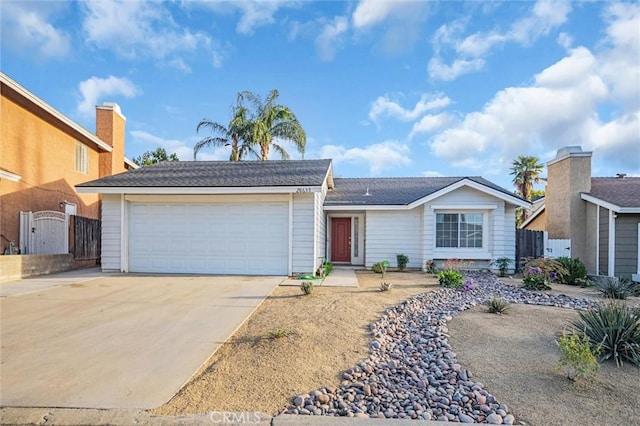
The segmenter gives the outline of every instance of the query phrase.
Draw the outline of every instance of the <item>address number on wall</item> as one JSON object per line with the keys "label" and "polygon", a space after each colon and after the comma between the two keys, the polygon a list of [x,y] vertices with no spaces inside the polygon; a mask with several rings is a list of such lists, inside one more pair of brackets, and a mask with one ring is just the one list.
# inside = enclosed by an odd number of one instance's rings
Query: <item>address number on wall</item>
{"label": "address number on wall", "polygon": [[312,188],[297,188],[296,193],[308,193],[312,192]]}

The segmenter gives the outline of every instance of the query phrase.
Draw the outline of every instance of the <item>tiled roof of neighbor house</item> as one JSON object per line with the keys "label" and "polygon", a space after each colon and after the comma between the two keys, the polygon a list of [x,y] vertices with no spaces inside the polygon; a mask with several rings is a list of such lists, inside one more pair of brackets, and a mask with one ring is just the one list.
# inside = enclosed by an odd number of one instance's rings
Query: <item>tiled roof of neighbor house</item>
{"label": "tiled roof of neighbor house", "polygon": [[164,162],[76,185],[80,187],[233,187],[305,186],[321,186],[324,182],[331,164],[331,160],[327,159],[319,160],[258,161],[192,161]]}
{"label": "tiled roof of neighbor house", "polygon": [[640,207],[640,177],[626,177],[622,178],[612,177],[591,177],[591,191],[586,194],[621,207]]}
{"label": "tiled roof of neighbor house", "polygon": [[464,179],[470,180],[513,197],[518,198],[511,192],[481,177],[409,177],[405,178],[334,178],[334,189],[326,194],[325,205],[329,206],[360,205],[407,205]]}

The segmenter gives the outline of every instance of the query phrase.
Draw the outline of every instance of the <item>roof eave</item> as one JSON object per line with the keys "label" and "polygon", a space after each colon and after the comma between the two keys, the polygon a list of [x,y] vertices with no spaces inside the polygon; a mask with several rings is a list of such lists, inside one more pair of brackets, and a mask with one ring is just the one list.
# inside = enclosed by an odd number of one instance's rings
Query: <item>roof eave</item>
{"label": "roof eave", "polygon": [[86,186],[75,186],[78,193],[123,194],[139,194],[162,195],[181,195],[185,194],[196,195],[237,194],[283,194],[310,193],[321,192],[322,186],[287,186],[233,187],[196,187],[192,186],[184,187],[135,187],[125,186],[113,187],[84,185]]}
{"label": "roof eave", "polygon": [[594,196],[587,193],[581,193],[581,199],[591,203],[605,208],[618,213],[640,213],[640,206],[632,207],[623,207]]}

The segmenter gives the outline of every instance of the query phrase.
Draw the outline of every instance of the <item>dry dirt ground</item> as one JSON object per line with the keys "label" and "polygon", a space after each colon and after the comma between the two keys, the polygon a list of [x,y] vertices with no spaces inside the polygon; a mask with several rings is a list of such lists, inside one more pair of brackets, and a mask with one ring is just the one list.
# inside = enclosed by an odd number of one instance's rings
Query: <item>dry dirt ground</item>
{"label": "dry dirt ground", "polygon": [[[394,283],[390,292],[379,292],[380,275],[365,271],[358,271],[359,288],[316,287],[313,296],[303,296],[298,287],[278,287],[231,339],[214,354],[188,384],[168,403],[152,412],[156,414],[203,413],[210,411],[258,411],[275,414],[285,407],[289,398],[325,386],[338,386],[340,372],[352,367],[368,356],[369,324],[377,319],[384,310],[414,295],[437,288],[437,280],[432,276],[414,272],[390,272],[384,280]],[[596,386],[585,390],[577,390],[554,367],[559,356],[554,340],[576,313],[568,310],[524,305],[513,305],[509,314],[500,316],[487,314],[481,306],[462,313],[450,322],[450,341],[462,365],[473,373],[474,379],[481,382],[522,421],[534,425],[568,424],[611,425],[636,424],[640,423],[640,370],[629,365],[619,368],[607,363],[603,367]],[[287,337],[271,338],[269,333],[284,329]],[[568,292],[581,293],[578,289],[570,288]]]}

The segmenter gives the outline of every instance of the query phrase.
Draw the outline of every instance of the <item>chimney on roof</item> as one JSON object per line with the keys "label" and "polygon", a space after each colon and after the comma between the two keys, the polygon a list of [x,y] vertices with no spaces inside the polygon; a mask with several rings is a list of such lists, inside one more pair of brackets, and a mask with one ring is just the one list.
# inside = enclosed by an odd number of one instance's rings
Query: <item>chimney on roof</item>
{"label": "chimney on roof", "polygon": [[125,149],[125,128],[126,118],[122,113],[118,104],[110,102],[105,102],[101,105],[96,106],[96,136],[113,148],[112,152],[104,152],[100,154],[100,177],[108,176],[125,171],[124,159]]}
{"label": "chimney on roof", "polygon": [[620,179],[624,179],[626,176],[626,174],[624,173],[617,173],[616,176],[616,178]]}

